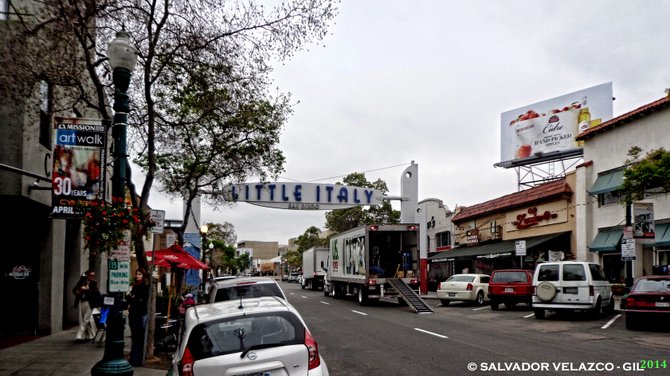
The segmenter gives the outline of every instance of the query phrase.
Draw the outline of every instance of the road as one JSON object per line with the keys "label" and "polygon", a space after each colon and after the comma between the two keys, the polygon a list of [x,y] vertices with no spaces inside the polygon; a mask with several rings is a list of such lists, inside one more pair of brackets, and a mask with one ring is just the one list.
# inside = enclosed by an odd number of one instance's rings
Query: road
{"label": "road", "polygon": [[557,315],[548,313],[546,320],[537,320],[526,306],[520,306],[512,310],[503,307],[498,311],[492,311],[488,305],[480,307],[457,303],[443,307],[438,300],[426,300],[435,310],[434,314],[416,314],[410,308],[387,302],[361,307],[353,297],[346,299],[336,299],[324,296],[322,291],[302,290],[297,283],[280,282],[289,300],[300,312],[317,341],[332,376],[419,375],[516,375],[523,374],[560,375],[583,374],[612,375],[640,374],[649,375],[670,375],[670,329],[631,331],[625,328],[624,318],[619,312],[594,320],[581,315]]}

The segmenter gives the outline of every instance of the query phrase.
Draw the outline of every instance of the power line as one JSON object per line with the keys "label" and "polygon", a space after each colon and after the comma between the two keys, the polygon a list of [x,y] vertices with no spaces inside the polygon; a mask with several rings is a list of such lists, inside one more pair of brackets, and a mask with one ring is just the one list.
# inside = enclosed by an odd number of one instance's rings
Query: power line
{"label": "power line", "polygon": [[[309,183],[322,181],[335,179],[343,177],[345,177],[350,174],[345,174],[343,175],[331,176],[331,177],[316,179],[308,181],[304,181],[290,178],[282,176],[280,176],[280,178],[291,181],[298,182],[304,182]],[[365,174],[371,172],[384,170],[394,168],[410,165],[412,163],[410,162],[411,163],[406,163],[385,167],[368,170],[364,171],[359,172]]]}

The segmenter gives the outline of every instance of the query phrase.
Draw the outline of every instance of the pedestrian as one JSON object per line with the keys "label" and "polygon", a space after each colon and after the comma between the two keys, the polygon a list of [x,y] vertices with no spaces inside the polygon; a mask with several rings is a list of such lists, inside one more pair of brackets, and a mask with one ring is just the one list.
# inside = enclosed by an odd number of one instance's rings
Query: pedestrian
{"label": "pedestrian", "polygon": [[95,338],[96,332],[96,327],[95,320],[93,316],[93,309],[99,307],[101,303],[101,297],[95,277],[95,272],[92,270],[86,270],[81,277],[73,289],[75,296],[75,305],[78,310],[79,328],[76,335],[75,343],[82,343],[91,341]]}
{"label": "pedestrian", "polygon": [[145,331],[147,320],[147,315],[149,292],[149,281],[147,271],[140,267],[135,274],[135,281],[132,286],[131,290],[127,296],[129,316],[129,325],[131,332],[131,349],[129,363],[134,367],[141,367],[143,363],[145,342]]}

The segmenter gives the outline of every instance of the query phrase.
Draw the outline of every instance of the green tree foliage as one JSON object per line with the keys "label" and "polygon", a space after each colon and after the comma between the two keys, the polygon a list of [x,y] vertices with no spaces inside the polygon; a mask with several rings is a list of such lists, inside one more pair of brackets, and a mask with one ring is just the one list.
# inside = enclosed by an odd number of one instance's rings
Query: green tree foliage
{"label": "green tree foliage", "polygon": [[[23,90],[3,89],[18,93],[31,93],[42,80],[71,95],[70,103],[61,103],[53,112],[64,114],[97,112],[103,119],[111,119],[110,103],[114,90],[106,49],[116,32],[125,28],[139,50],[138,64],[133,73],[129,91],[130,101],[128,148],[131,156],[143,169],[144,183],[139,193],[133,183],[131,171],[127,171],[129,189],[133,205],[146,212],[154,182],[163,192],[185,201],[184,222],[179,235],[181,242],[193,201],[199,194],[212,194],[203,198],[205,203],[220,203],[223,199],[216,193],[223,185],[256,177],[260,180],[275,176],[283,170],[284,156],[278,148],[279,134],[291,111],[288,94],[272,91],[272,64],[282,62],[312,43],[322,40],[337,12],[336,0],[292,0],[268,4],[252,0],[149,1],[119,0],[80,1],[62,0],[39,0],[30,2],[11,2],[10,10],[12,32],[4,34],[0,51],[5,72],[10,72],[25,84]],[[143,240],[135,235],[135,249],[139,266],[147,267]],[[18,45],[22,52],[14,53]]]}
{"label": "green tree foliage", "polygon": [[624,181],[620,190],[626,203],[630,203],[636,200],[640,200],[650,193],[663,193],[667,194],[670,190],[670,153],[663,148],[651,151],[643,158],[639,158],[643,150],[638,147],[634,147],[630,149],[628,155],[632,158],[626,161],[628,167],[624,172]]}
{"label": "green tree foliage", "polygon": [[295,243],[298,247],[297,250],[301,255],[306,250],[313,247],[323,247],[327,246],[328,239],[322,237],[322,231],[315,226],[311,226],[301,235],[297,239]]}
{"label": "green tree foliage", "polygon": [[[399,223],[400,217],[400,212],[393,209],[391,204],[388,200],[384,200],[382,205],[372,207],[365,209],[361,206],[345,209],[339,209],[330,211],[325,214],[326,218],[326,228],[336,233],[339,233],[362,225],[371,224],[395,224]],[[351,173],[344,178],[341,184],[366,188],[378,189],[385,195],[388,191],[388,186],[383,180],[379,179],[373,182],[368,181],[363,173]]]}
{"label": "green tree foliage", "polygon": [[294,270],[302,267],[302,253],[296,250],[288,250],[284,256],[285,257],[290,270]]}

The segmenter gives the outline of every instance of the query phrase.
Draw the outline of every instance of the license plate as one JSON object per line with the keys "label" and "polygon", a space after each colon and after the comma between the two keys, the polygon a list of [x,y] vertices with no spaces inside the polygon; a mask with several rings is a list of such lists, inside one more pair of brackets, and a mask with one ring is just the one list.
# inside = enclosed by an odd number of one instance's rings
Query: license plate
{"label": "license plate", "polygon": [[375,290],[375,286],[368,286],[368,289],[371,290]]}
{"label": "license plate", "polygon": [[260,372],[247,374],[239,375],[242,376],[271,376],[271,373],[268,371],[264,371],[266,372]]}
{"label": "license plate", "polygon": [[563,293],[568,294],[577,294],[578,292],[578,288],[576,287],[567,287],[563,289]]}
{"label": "license plate", "polygon": [[670,307],[670,302],[656,302],[655,305],[657,307]]}
{"label": "license plate", "polygon": [[455,297],[456,295],[456,293],[448,293],[448,296],[451,297]]}
{"label": "license plate", "polygon": [[506,293],[512,293],[514,292],[514,288],[505,288],[504,291]]}

